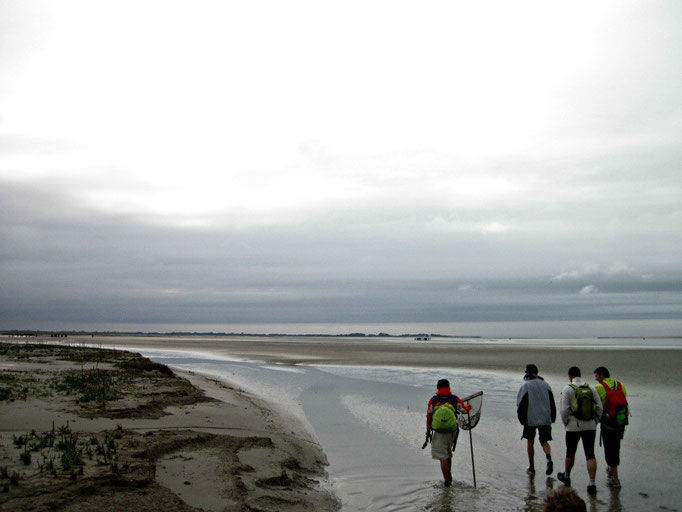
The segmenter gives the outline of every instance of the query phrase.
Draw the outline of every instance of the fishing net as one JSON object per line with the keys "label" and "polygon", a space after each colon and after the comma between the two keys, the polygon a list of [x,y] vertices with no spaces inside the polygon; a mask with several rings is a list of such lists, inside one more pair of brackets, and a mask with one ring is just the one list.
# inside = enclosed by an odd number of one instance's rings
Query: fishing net
{"label": "fishing net", "polygon": [[471,408],[468,414],[464,413],[459,415],[458,420],[459,426],[464,430],[471,430],[477,425],[480,419],[482,406],[483,392],[481,391],[461,399],[462,401],[471,406]]}

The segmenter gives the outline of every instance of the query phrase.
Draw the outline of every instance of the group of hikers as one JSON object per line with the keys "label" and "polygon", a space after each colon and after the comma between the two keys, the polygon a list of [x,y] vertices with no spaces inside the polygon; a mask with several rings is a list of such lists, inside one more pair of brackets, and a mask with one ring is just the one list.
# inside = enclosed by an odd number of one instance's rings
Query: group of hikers
{"label": "group of hikers", "polygon": [[[597,467],[594,449],[598,424],[601,424],[600,443],[604,448],[608,486],[614,488],[621,487],[618,472],[621,442],[628,420],[629,412],[625,384],[612,378],[608,369],[601,365],[593,371],[596,383],[593,387],[582,379],[581,370],[575,365],[568,369],[568,383],[561,392],[559,415],[565,427],[566,456],[563,471],[557,473],[556,478],[567,487],[571,487],[571,476],[578,444],[582,442],[589,479],[587,492],[594,495],[597,491],[595,478]],[[532,476],[536,472],[534,459],[535,451],[534,443],[537,432],[540,445],[546,457],[546,475],[552,475],[554,467],[549,443],[552,439],[552,423],[556,421],[557,410],[551,386],[539,375],[537,365],[528,364],[525,369],[524,381],[517,394],[517,416],[523,427],[522,439],[526,439],[529,464],[527,471]],[[439,461],[446,487],[452,484],[452,456],[459,432],[456,416],[468,414],[470,406],[451,392],[450,384],[445,378],[437,381],[437,392],[428,402],[426,420],[426,436],[431,442],[431,457]]]}

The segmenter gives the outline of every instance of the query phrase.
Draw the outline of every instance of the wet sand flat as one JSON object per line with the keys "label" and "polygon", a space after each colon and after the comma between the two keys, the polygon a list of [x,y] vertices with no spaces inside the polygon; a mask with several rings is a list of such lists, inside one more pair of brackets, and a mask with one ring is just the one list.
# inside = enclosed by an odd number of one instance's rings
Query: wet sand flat
{"label": "wet sand flat", "polygon": [[[327,459],[331,488],[347,511],[428,510],[452,512],[463,502],[469,503],[467,510],[520,510],[538,512],[547,493],[561,485],[553,475],[527,477],[525,446],[515,412],[515,400],[525,364],[533,361],[553,388],[556,401],[567,382],[566,371],[572,365],[582,366],[585,380],[592,381],[591,370],[603,364],[627,384],[633,415],[624,440],[621,471],[624,488],[614,493],[605,486],[603,450],[595,444],[598,462],[597,497],[587,497],[583,454],[579,449],[572,481],[592,512],[642,512],[654,509],[677,510],[682,497],[676,482],[682,476],[676,464],[682,454],[679,431],[682,418],[679,409],[659,406],[662,394],[675,404],[682,396],[680,339],[563,339],[559,340],[481,339],[435,339],[425,342],[402,338],[203,336],[98,336],[69,338],[68,345],[91,345],[134,350],[186,372],[208,375],[233,388],[241,388],[264,400],[275,416],[298,420],[297,431],[320,443]],[[468,436],[461,436],[454,462],[456,485],[445,490],[428,452],[419,449],[423,440],[424,407],[437,378],[448,377],[459,395],[484,390],[483,417],[474,434],[478,489],[473,488]],[[198,460],[215,461],[213,454],[197,450],[193,463],[182,449],[161,460],[160,482],[172,479],[179,483],[172,493],[183,494],[182,476]],[[561,470],[565,451],[564,428],[559,421],[554,425],[552,446],[556,472]],[[264,447],[254,447],[239,460],[248,467]],[[223,400],[238,405],[243,401],[238,395]],[[193,506],[206,507],[206,499],[194,502]]]}
{"label": "wet sand flat", "polygon": [[608,340],[597,340],[588,346],[581,340],[567,340],[557,343],[526,343],[522,340],[488,342],[484,340],[437,340],[429,342],[398,339],[342,338],[285,337],[276,339],[256,337],[128,337],[96,338],[90,341],[122,347],[147,347],[153,349],[169,349],[199,351],[231,357],[258,360],[269,363],[364,365],[474,369],[523,373],[526,364],[533,361],[545,374],[564,375],[570,365],[580,366],[586,375],[599,365],[617,369],[619,378],[625,381],[647,383],[656,382],[662,385],[682,386],[682,349],[652,348],[657,346],[656,340],[628,340],[623,344]]}
{"label": "wet sand flat", "polygon": [[[566,371],[570,365],[582,366],[587,381],[592,381],[591,370],[603,364],[627,384],[633,413],[623,446],[621,476],[626,485],[620,492],[612,492],[605,486],[603,453],[597,442],[599,496],[590,499],[585,493],[586,477],[582,452],[577,454],[574,484],[594,512],[646,511],[656,508],[675,510],[682,497],[675,482],[681,475],[676,462],[682,454],[678,428],[682,421],[679,410],[659,407],[661,392],[675,403],[682,396],[680,340],[590,339],[562,340],[521,340],[437,339],[421,343],[408,339],[281,337],[248,337],[124,337],[98,340],[103,344],[114,340],[119,348],[144,346],[167,364],[208,370],[223,381],[235,382],[276,404],[289,406],[309,420],[312,433],[320,440],[331,464],[328,469],[334,488],[347,510],[457,510],[457,502],[471,501],[471,510],[540,510],[543,497],[560,484],[553,475],[527,478],[524,442],[519,439],[521,430],[515,415],[515,399],[526,362],[534,362],[554,390],[556,401],[567,382]],[[427,452],[419,450],[423,436],[423,408],[437,378],[449,377],[459,394],[485,390],[483,419],[474,434],[479,490],[472,489],[468,437],[462,436],[455,460],[457,485],[445,492]],[[561,470],[565,449],[563,424],[553,425],[555,473]],[[388,424],[377,420],[377,409],[392,419]],[[645,477],[657,473],[657,479]]]}

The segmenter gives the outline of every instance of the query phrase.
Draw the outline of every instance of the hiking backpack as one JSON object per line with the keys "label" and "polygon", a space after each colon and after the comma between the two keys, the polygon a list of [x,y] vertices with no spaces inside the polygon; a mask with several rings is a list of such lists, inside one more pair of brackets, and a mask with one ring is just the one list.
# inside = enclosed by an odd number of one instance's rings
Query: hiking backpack
{"label": "hiking backpack", "polygon": [[617,429],[624,428],[628,423],[628,402],[622,389],[622,385],[620,381],[616,381],[613,390],[605,381],[601,383],[607,393],[604,400],[603,415],[603,424],[608,427]]}
{"label": "hiking backpack", "polygon": [[570,386],[574,389],[575,395],[571,403],[571,413],[576,419],[586,421],[592,420],[595,414],[596,406],[592,389],[586,384],[579,386],[571,384]]}
{"label": "hiking backpack", "polygon": [[437,432],[452,432],[456,430],[458,425],[455,409],[453,405],[447,402],[436,406],[433,413],[431,425],[432,429]]}

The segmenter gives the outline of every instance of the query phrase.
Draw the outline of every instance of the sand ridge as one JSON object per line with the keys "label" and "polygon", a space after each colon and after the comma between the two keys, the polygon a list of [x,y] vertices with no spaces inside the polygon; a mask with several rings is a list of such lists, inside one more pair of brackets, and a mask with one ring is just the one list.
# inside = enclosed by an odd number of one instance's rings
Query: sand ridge
{"label": "sand ridge", "polygon": [[[37,345],[2,345],[0,353],[0,510],[71,510],[170,510],[261,511],[337,510],[340,505],[326,487],[325,458],[318,444],[292,420],[277,415],[248,393],[197,374],[177,374],[138,355],[120,351]],[[108,374],[94,397],[87,397],[77,385],[98,374]]]}

